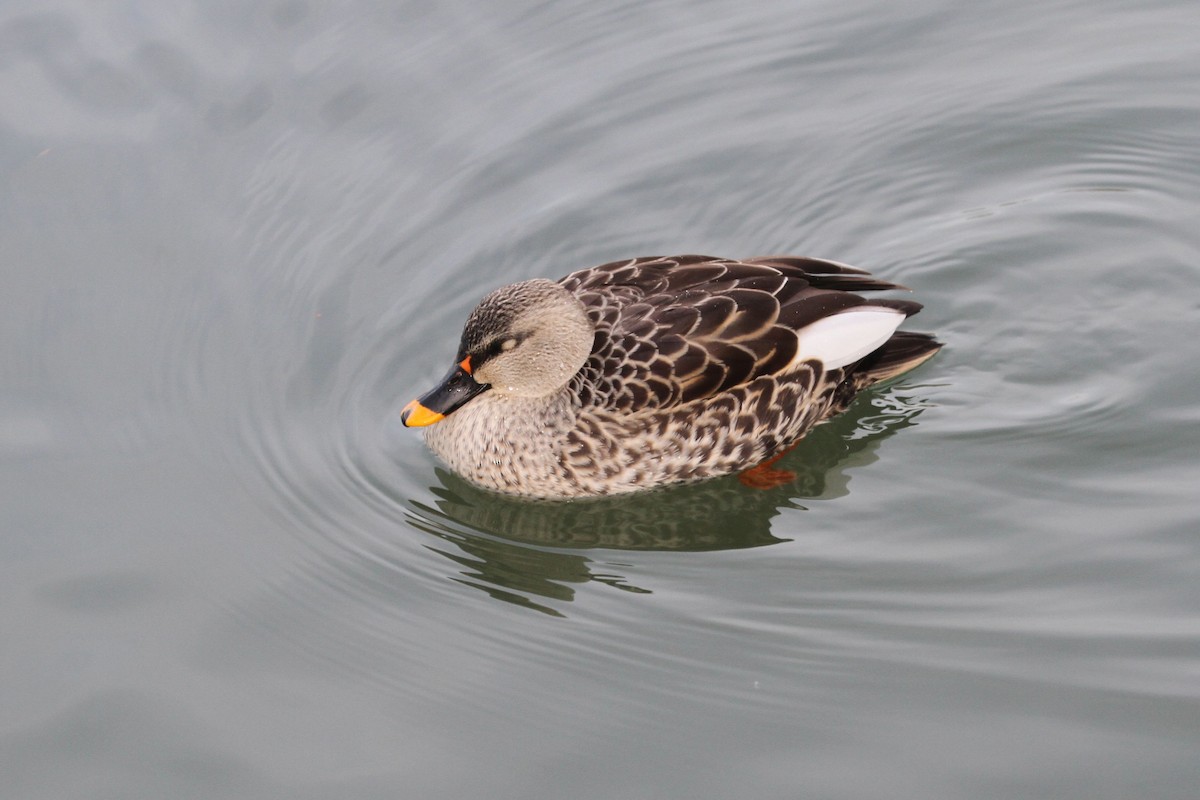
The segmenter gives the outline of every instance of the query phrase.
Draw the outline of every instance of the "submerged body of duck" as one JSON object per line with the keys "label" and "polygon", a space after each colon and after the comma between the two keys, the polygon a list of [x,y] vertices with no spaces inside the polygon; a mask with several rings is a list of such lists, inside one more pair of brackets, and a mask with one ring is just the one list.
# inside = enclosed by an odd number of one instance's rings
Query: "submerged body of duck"
{"label": "submerged body of duck", "polygon": [[403,409],[403,424],[426,427],[426,443],[449,467],[475,484],[505,493],[545,498],[600,496],[725,475],[754,467],[790,448],[812,427],[844,409],[861,389],[904,373],[932,357],[942,346],[929,334],[896,331],[901,322],[922,308],[912,300],[866,299],[856,292],[904,288],[840,263],[809,258],[771,257],[737,261],[698,255],[616,262],[575,272],[555,282],[539,279],[500,288],[484,298],[468,318],[454,366],[438,386]]}

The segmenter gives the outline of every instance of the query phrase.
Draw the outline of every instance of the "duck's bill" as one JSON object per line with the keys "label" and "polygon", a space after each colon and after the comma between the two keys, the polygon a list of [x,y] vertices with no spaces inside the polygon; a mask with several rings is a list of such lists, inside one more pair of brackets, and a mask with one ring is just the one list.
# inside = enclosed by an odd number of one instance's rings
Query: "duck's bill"
{"label": "duck's bill", "polygon": [[444,414],[433,411],[421,404],[419,400],[414,399],[407,404],[401,413],[401,423],[408,427],[421,427],[433,424],[444,419]]}
{"label": "duck's bill", "polygon": [[401,414],[401,423],[408,427],[420,427],[436,423],[488,388],[487,384],[479,384],[462,365],[462,363],[454,366],[432,390],[406,405]]}

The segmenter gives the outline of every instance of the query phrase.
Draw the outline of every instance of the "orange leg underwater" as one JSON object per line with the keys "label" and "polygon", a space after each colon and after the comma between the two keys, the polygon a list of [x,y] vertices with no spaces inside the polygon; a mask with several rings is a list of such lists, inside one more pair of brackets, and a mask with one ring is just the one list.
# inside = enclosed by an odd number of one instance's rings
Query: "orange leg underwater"
{"label": "orange leg underwater", "polygon": [[763,490],[778,488],[792,482],[797,478],[796,473],[788,470],[776,469],[772,466],[794,449],[800,442],[796,442],[774,456],[739,474],[739,481],[746,487]]}

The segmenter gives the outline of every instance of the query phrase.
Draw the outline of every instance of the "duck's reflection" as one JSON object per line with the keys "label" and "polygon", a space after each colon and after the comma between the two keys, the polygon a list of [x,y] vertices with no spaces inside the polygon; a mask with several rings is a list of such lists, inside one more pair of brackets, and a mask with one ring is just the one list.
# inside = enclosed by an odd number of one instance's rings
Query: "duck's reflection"
{"label": "duck's reflection", "polygon": [[846,470],[876,461],[874,451],[883,440],[915,422],[925,405],[897,387],[861,397],[845,414],[817,428],[775,466],[795,473],[795,480],[774,489],[747,489],[734,477],[610,498],[554,502],[521,500],[477,488],[444,469],[436,472],[440,485],[430,487],[437,500],[433,506],[418,503],[412,523],[448,544],[435,549],[457,564],[454,579],[487,592],[496,598],[560,616],[560,611],[534,600],[572,601],[576,585],[594,581],[632,592],[647,592],[614,573],[611,562],[599,563],[580,552],[591,549],[630,551],[709,551],[757,547],[785,541],[770,524],[781,508],[803,508],[797,500],[835,498],[848,493]]}

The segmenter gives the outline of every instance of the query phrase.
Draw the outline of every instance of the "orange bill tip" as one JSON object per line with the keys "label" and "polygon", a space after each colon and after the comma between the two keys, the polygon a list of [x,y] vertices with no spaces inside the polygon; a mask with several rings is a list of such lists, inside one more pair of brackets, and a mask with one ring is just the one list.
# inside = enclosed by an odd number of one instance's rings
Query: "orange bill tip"
{"label": "orange bill tip", "polygon": [[430,410],[414,399],[405,406],[401,413],[401,423],[407,427],[422,427],[436,423],[444,419],[444,415]]}

